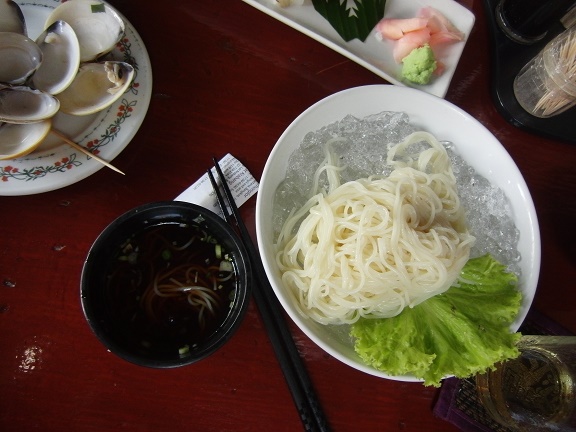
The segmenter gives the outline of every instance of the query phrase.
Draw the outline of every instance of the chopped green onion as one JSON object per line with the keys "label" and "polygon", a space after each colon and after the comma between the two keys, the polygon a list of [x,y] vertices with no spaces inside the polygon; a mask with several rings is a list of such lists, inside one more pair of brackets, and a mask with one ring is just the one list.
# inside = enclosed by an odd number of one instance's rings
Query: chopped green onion
{"label": "chopped green onion", "polygon": [[198,224],[200,224],[205,221],[204,217],[202,215],[198,215],[195,219],[192,220]]}
{"label": "chopped green onion", "polygon": [[224,260],[220,262],[219,271],[222,272],[232,272],[233,270],[233,266],[231,262],[229,261]]}
{"label": "chopped green onion", "polygon": [[105,12],[105,5],[102,3],[97,3],[99,4],[95,4],[91,5],[91,12],[94,13],[101,13]]}

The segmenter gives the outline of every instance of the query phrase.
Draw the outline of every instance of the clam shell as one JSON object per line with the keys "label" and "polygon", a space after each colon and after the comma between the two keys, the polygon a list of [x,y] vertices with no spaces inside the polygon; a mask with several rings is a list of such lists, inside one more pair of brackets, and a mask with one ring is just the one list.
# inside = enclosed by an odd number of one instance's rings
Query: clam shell
{"label": "clam shell", "polygon": [[43,54],[43,60],[40,66],[32,77],[32,83],[35,88],[53,94],[57,94],[61,92],[71,84],[78,70],[80,62],[80,49],[77,37],[74,31],[70,25],[63,21],[57,21],[52,24],[37,38],[36,42]]}
{"label": "clam shell", "polygon": [[60,103],[60,110],[65,113],[75,115],[88,115],[99,111],[108,107],[124,94],[129,87],[134,77],[134,68],[128,63],[116,61],[107,61],[98,63],[86,63],[81,66],[73,82],[68,88],[58,95]]}
{"label": "clam shell", "polygon": [[21,124],[37,122],[53,117],[58,112],[60,104],[58,100],[53,96],[42,91],[22,86],[17,87],[0,87],[0,121],[4,122]]}
{"label": "clam shell", "polygon": [[121,17],[113,8],[106,4],[96,0],[75,0],[63,3],[54,9],[47,19],[45,26],[46,28],[58,20],[66,21],[74,30],[79,41],[81,56],[81,62],[89,62],[111,51],[124,35],[125,25]]}
{"label": "clam shell", "polygon": [[0,32],[0,59],[2,59],[0,63],[0,83],[15,85],[19,85],[24,84],[27,80],[38,68],[42,61],[42,52],[36,43],[27,37],[19,33],[9,32]]}
{"label": "clam shell", "polygon": [[10,32],[19,33],[23,35],[27,35],[26,25],[24,16],[18,4],[11,0],[0,0],[0,32]]}
{"label": "clam shell", "polygon": [[51,120],[45,120],[40,122],[25,124],[20,124],[0,123],[0,160],[12,159],[24,156],[36,149],[50,131],[51,127]]}

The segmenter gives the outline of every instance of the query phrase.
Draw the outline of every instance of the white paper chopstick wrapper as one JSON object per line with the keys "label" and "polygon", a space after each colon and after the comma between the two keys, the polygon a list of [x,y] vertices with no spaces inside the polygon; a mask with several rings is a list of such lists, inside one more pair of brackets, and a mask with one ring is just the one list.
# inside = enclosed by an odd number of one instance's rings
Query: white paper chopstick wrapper
{"label": "white paper chopstick wrapper", "polygon": [[[223,172],[229,187],[234,197],[237,208],[242,205],[258,191],[259,184],[244,165],[228,152],[219,162],[220,167]],[[223,217],[223,215],[210,181],[208,175],[205,174],[175,199],[177,201],[183,201],[199,205],[212,211]],[[220,183],[215,168],[212,168],[212,172],[219,185]]]}

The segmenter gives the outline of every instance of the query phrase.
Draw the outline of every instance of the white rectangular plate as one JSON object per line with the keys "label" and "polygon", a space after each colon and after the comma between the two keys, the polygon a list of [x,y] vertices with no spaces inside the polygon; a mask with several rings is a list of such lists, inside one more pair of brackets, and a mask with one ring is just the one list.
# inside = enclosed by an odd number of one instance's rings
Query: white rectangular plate
{"label": "white rectangular plate", "polygon": [[[374,29],[364,43],[356,39],[349,42],[344,41],[327,20],[314,9],[311,0],[306,0],[302,6],[279,7],[270,0],[242,0],[276,19],[305,34],[373,72],[393,84],[414,87],[443,98],[447,91],[467,40],[443,47],[439,53],[438,60],[444,64],[445,70],[440,76],[436,77],[427,85],[417,85],[400,81],[401,66],[394,61],[392,54],[393,43],[389,41],[380,41],[376,38]],[[415,16],[420,8],[427,6],[434,7],[447,17],[467,38],[475,22],[475,15],[463,6],[453,0],[387,0],[384,18],[411,18]]]}

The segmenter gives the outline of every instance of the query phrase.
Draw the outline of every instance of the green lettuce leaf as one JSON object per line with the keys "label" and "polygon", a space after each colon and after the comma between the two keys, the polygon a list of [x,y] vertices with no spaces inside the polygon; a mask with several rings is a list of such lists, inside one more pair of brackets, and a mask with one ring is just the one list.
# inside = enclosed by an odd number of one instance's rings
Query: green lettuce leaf
{"label": "green lettuce leaf", "polygon": [[315,10],[325,18],[346,42],[356,38],[364,42],[372,30],[383,17],[385,8],[386,0],[353,0],[354,5],[354,9],[353,13],[348,9],[346,0],[312,0]]}
{"label": "green lettuce leaf", "polygon": [[510,333],[510,326],[520,310],[522,297],[517,288],[517,276],[507,272],[505,267],[488,254],[468,261],[462,270],[459,280],[446,292],[431,298],[413,308],[406,308],[396,317],[384,319],[363,319],[352,325],[351,334],[355,339],[355,350],[364,362],[393,376],[411,374],[424,380],[425,385],[439,386],[443,376],[452,375],[461,378],[484,372],[498,362],[516,357],[520,354],[516,346],[521,333]]}

